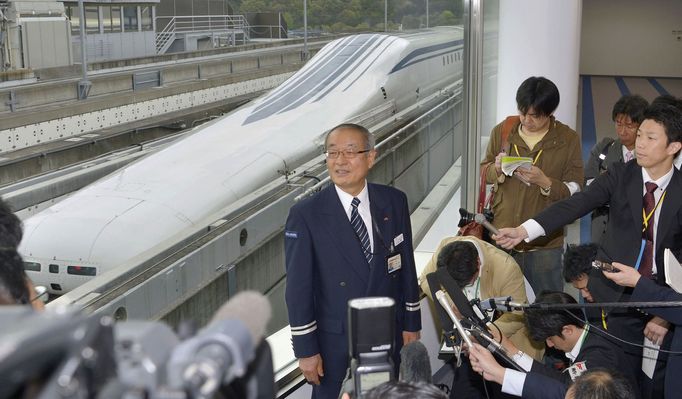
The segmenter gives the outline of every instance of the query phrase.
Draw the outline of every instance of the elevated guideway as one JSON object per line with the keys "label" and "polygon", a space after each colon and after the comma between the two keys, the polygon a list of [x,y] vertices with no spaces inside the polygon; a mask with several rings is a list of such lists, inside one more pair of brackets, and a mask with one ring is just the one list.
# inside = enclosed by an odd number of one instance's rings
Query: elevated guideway
{"label": "elevated guideway", "polygon": [[[226,209],[216,213],[212,223],[168,250],[153,256],[143,256],[104,274],[53,301],[49,306],[71,305],[91,311],[113,315],[117,320],[136,319],[162,319],[173,325],[184,319],[192,318],[202,324],[208,321],[219,306],[237,292],[246,289],[255,289],[268,296],[273,306],[273,317],[268,329],[272,336],[279,390],[283,394],[299,384],[301,380],[290,353],[284,297],[285,277],[282,231],[288,210],[297,200],[313,193],[328,182],[324,157],[320,154],[294,170],[282,170],[280,177]],[[459,183],[459,166],[453,166],[461,154],[463,135],[461,103],[461,81],[401,113],[395,114],[392,104],[386,104],[357,117],[355,121],[370,127],[378,138],[378,156],[369,180],[394,185],[407,193],[412,214],[414,241],[418,243],[455,191]]]}
{"label": "elevated guideway", "polygon": [[[305,64],[300,43],[233,53],[222,53],[190,58],[167,59],[159,56],[160,61],[139,65],[124,65],[91,72],[92,89],[88,100],[78,100],[75,89],[79,77],[60,78],[18,86],[0,87],[0,97],[8,100],[0,102],[0,186],[12,182],[105,154],[113,150],[155,139],[191,127],[227,112],[277,86]],[[314,54],[325,42],[321,41],[308,46]]]}

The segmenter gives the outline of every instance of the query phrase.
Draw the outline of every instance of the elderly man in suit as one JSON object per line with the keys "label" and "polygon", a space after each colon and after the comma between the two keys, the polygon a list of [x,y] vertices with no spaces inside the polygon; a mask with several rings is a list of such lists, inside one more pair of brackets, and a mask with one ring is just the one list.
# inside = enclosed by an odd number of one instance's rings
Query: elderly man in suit
{"label": "elderly man in suit", "polygon": [[418,286],[413,251],[409,211],[405,194],[395,188],[366,182],[366,177],[375,160],[374,138],[364,127],[353,124],[343,124],[331,129],[325,141],[328,171],[333,184],[292,207],[285,226],[285,245],[287,276],[286,299],[295,355],[299,360],[299,366],[308,382],[313,384],[313,398],[337,398],[349,363],[347,313],[347,304],[350,299],[371,296],[387,296],[396,300],[396,330],[394,360],[398,364],[400,347],[419,338],[421,328]]}
{"label": "elderly man in suit", "polygon": [[[611,210],[606,233],[598,255],[599,259],[635,266],[641,275],[664,287],[663,254],[665,247],[678,251],[682,246],[682,175],[673,165],[673,160],[682,147],[682,111],[670,105],[655,104],[647,108],[637,134],[635,149],[637,162],[614,164],[603,174],[597,177],[586,190],[551,206],[516,228],[502,228],[495,238],[498,244],[505,248],[511,248],[522,240],[531,241],[549,231],[557,229],[599,207],[608,204]],[[668,322],[657,316],[643,319],[639,326],[630,326],[639,337],[643,335],[653,343],[661,344],[671,326]],[[627,287],[622,298],[617,290],[612,290],[612,300],[627,300],[633,289]]]}

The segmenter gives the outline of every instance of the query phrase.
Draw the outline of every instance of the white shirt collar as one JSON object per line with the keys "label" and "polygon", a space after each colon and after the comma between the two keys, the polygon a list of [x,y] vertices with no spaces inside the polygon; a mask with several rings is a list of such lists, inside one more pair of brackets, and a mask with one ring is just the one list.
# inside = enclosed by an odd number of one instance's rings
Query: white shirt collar
{"label": "white shirt collar", "polygon": [[573,349],[569,352],[565,354],[568,359],[573,363],[575,361],[579,354],[582,348],[582,346],[585,340],[588,333],[589,327],[590,326],[586,324],[581,335]]}
{"label": "white shirt collar", "polygon": [[[671,169],[664,175],[658,179],[654,181],[646,171],[645,168],[642,168],[642,175],[644,183],[649,182],[653,182],[657,184],[659,190],[664,191],[667,187],[671,180],[674,170],[674,166],[671,166]],[[645,188],[642,189],[646,192]]]}
{"label": "white shirt collar", "polygon": [[[335,189],[345,211],[350,220],[351,203],[354,197],[335,185]],[[365,180],[365,184],[361,192],[356,196],[360,201],[359,207],[362,208],[366,207],[369,211],[369,199],[367,182]]]}

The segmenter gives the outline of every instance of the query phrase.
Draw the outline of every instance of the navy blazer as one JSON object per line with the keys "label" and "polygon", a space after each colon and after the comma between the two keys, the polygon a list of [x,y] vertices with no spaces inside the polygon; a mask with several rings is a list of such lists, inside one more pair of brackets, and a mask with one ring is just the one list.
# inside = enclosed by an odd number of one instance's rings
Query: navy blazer
{"label": "navy blazer", "polygon": [[[682,390],[682,380],[680,376],[682,373],[682,355],[678,354],[682,351],[682,333],[675,327],[673,334],[670,350],[678,353],[674,354],[669,355],[665,373],[665,397],[670,398],[676,397]],[[662,287],[658,285],[651,280],[644,278],[640,278],[633,292],[631,299],[633,301],[682,301],[682,295],[667,287]],[[649,308],[645,310],[650,313],[658,316],[670,322],[676,326],[682,325],[682,309],[678,308],[671,307],[667,308]]]}
{"label": "navy blazer", "polygon": [[[388,296],[396,300],[396,355],[402,345],[402,331],[419,331],[421,327],[418,287],[414,259],[409,210],[405,193],[385,185],[367,184],[373,224],[374,255],[371,266],[366,261],[360,243],[343,207],[334,186],[330,185],[315,195],[298,203],[291,208],[285,227],[285,246],[287,275],[286,298],[295,354],[298,359],[321,353],[325,370],[325,379],[341,380],[348,366],[348,339],[347,335],[348,301],[355,298],[371,296]],[[386,258],[392,243],[402,259],[402,269],[389,274],[387,269]]]}
{"label": "navy blazer", "polygon": [[[643,183],[641,167],[634,160],[627,163],[613,163],[606,172],[596,178],[586,189],[548,207],[533,218],[548,232],[561,228],[604,204],[610,205],[610,215],[606,234],[602,243],[599,255],[599,260],[616,261],[633,267],[636,263],[641,246],[643,219],[642,215],[643,197]],[[663,264],[663,249],[668,248],[676,250],[682,247],[682,175],[675,167],[662,204],[656,233],[656,264],[660,269]],[[663,274],[659,272],[659,281]]]}

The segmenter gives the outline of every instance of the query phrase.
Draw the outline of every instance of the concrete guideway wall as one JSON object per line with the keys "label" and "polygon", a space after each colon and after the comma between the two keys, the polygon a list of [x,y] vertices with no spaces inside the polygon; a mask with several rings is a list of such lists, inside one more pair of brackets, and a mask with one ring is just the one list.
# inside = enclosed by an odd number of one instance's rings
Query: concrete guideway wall
{"label": "concrete guideway wall", "polygon": [[288,72],[279,74],[252,79],[225,85],[176,94],[94,111],[50,120],[29,125],[0,130],[0,153],[28,147],[38,144],[88,133],[126,123],[144,119],[220,101],[246,94],[270,89],[276,87],[291,76],[295,72]]}

